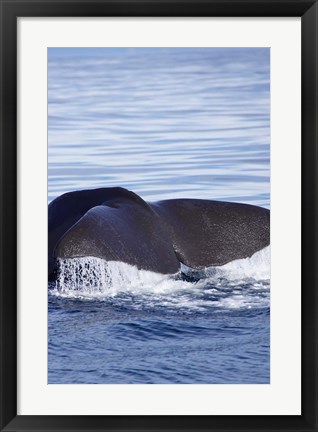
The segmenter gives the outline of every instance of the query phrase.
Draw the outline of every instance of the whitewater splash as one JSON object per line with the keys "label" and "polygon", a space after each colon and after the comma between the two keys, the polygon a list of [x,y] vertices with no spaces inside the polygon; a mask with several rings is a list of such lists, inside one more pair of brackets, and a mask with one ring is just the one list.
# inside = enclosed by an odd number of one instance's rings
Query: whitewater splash
{"label": "whitewater splash", "polygon": [[150,289],[158,283],[169,279],[170,275],[164,275],[143,270],[138,270],[138,268],[122,262],[111,261],[107,262],[102,259],[93,257],[87,257],[83,258],[59,259],[59,273],[55,288],[62,293],[77,291],[88,294],[97,294],[114,295],[121,291],[134,291],[137,287],[139,291],[141,288]]}
{"label": "whitewater splash", "polygon": [[186,274],[201,278],[224,278],[232,281],[236,281],[240,279],[269,280],[270,278],[270,245],[260,251],[255,253],[252,257],[244,259],[235,260],[222,266],[209,267],[202,270],[194,270],[181,264],[181,270]]}
{"label": "whitewater splash", "polygon": [[135,267],[121,262],[107,262],[101,259],[92,257],[65,259],[59,261],[59,276],[55,285],[49,290],[52,295],[62,297],[109,301],[122,303],[124,301],[130,303],[132,308],[148,307],[183,308],[194,310],[201,310],[211,306],[222,307],[229,309],[247,307],[245,308],[269,306],[270,252],[270,247],[267,247],[250,258],[234,261],[219,267],[212,267],[197,271],[182,265],[180,273],[173,275],[164,275],[143,270],[139,270]]}

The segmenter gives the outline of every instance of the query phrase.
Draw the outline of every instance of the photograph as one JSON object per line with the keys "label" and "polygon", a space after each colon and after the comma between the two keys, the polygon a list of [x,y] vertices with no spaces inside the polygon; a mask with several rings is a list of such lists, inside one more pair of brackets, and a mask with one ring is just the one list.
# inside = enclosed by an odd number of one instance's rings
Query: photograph
{"label": "photograph", "polygon": [[1,108],[0,279],[1,315],[0,432],[61,431],[195,431],[318,432],[317,399],[317,281],[317,236],[318,0],[254,0],[186,2],[60,0],[25,1],[4,0],[0,12],[0,96]]}
{"label": "photograph", "polygon": [[270,65],[271,51],[269,47],[220,48],[66,47],[49,47],[47,51],[48,127],[48,345],[47,384],[270,384],[270,197]]}

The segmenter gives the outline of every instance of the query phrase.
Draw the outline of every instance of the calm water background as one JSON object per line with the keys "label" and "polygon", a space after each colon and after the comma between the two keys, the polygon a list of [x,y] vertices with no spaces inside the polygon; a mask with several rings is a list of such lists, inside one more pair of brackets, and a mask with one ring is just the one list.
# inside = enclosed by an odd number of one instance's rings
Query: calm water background
{"label": "calm water background", "polygon": [[[127,49],[77,50],[49,50],[48,77],[48,152],[48,194],[49,202],[64,192],[86,188],[122,186],[132,190],[148,201],[178,197],[216,199],[249,203],[269,208],[270,173],[269,84],[269,49]],[[104,287],[85,289],[75,286],[57,290],[54,284],[49,287],[49,348],[48,383],[270,383],[270,349],[270,265],[269,250],[265,250],[251,260],[232,264],[225,268],[193,274],[187,268],[178,278],[167,278],[119,265],[107,269],[111,277]]]}

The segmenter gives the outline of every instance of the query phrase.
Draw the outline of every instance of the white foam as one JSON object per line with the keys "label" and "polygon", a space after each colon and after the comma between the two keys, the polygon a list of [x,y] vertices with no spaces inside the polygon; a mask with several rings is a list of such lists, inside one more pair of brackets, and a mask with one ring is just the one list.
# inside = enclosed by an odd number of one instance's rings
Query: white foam
{"label": "white foam", "polygon": [[175,275],[165,275],[143,270],[125,263],[112,261],[108,262],[92,257],[65,259],[59,261],[60,270],[58,280],[51,294],[62,297],[109,301],[114,302],[119,305],[129,305],[130,308],[137,309],[143,308],[154,309],[161,307],[186,311],[199,311],[211,308],[235,309],[240,308],[265,307],[269,306],[269,294],[270,250],[266,248],[248,259],[234,261],[222,267],[213,267],[198,271],[182,266],[182,272],[191,276],[190,278],[182,278],[181,274]]}
{"label": "white foam", "polygon": [[250,258],[236,260],[222,266],[209,267],[199,271],[196,271],[186,266],[182,265],[182,270],[185,274],[196,275],[201,278],[208,278],[213,279],[224,278],[230,281],[236,281],[242,280],[246,282],[247,279],[261,280],[261,281],[270,279],[270,246],[269,246],[257,252]]}
{"label": "white foam", "polygon": [[81,258],[59,259],[59,275],[55,288],[61,294],[70,295],[78,293],[89,296],[112,296],[124,291],[134,293],[144,291],[155,290],[157,286],[169,279],[169,275],[165,275],[143,270],[138,270],[138,268],[122,262],[111,261],[107,262],[101,259],[93,257],[85,257]]}

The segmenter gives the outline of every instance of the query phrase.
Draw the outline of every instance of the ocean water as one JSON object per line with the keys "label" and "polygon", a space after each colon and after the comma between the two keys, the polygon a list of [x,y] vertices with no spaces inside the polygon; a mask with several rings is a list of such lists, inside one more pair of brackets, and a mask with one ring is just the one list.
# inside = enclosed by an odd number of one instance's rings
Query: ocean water
{"label": "ocean water", "polygon": [[[87,188],[121,186],[130,189],[149,201],[173,198],[194,198],[213,199],[253,204],[270,208],[270,49],[184,49],[48,49],[48,202],[65,192]],[[248,259],[236,261],[221,267],[194,271],[183,266],[179,275],[167,276],[139,270],[124,263],[106,262],[90,257],[62,262],[60,281],[48,285],[48,383],[179,384],[185,383],[250,384],[270,382],[270,250],[269,246]]]}

